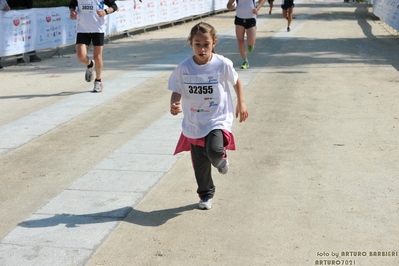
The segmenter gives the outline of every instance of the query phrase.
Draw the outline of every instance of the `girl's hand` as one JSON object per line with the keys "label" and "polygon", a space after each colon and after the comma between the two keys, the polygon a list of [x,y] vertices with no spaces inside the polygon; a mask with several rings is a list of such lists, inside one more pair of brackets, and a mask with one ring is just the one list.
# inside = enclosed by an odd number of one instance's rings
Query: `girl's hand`
{"label": "girl's hand", "polygon": [[180,102],[174,102],[171,106],[171,107],[170,111],[172,115],[176,115],[182,112],[182,111],[181,107]]}
{"label": "girl's hand", "polygon": [[235,4],[233,3],[229,3],[228,2],[227,7],[230,11],[233,11],[235,8]]}
{"label": "girl's hand", "polygon": [[248,118],[249,114],[247,109],[245,105],[246,104],[237,104],[236,109],[236,117],[237,119],[239,115],[239,121],[240,123],[244,121]]}

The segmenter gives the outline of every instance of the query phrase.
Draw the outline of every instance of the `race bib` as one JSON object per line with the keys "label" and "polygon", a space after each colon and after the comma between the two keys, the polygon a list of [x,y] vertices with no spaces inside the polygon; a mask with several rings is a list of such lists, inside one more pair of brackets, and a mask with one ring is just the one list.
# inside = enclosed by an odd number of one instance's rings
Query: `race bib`
{"label": "race bib", "polygon": [[79,9],[80,7],[80,12],[83,13],[93,13],[97,11],[95,7],[95,4],[94,3],[90,1],[86,1],[81,3]]}
{"label": "race bib", "polygon": [[188,99],[188,103],[190,106],[190,110],[194,112],[207,112],[213,107],[218,107],[220,99],[219,96],[219,87],[218,76],[200,75],[184,75],[183,80],[184,88]]}

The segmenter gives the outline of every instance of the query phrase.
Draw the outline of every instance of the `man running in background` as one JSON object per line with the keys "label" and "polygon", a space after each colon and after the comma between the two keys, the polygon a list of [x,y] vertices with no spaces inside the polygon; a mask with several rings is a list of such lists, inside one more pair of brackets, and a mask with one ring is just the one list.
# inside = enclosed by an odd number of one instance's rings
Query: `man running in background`
{"label": "man running in background", "polygon": [[[96,73],[96,79],[95,77],[93,92],[101,92],[103,88],[101,77],[103,66],[103,58],[104,32],[105,16],[118,10],[115,0],[99,0],[85,1],[71,0],[69,5],[70,13],[70,18],[77,21],[76,55],[79,61],[87,66],[85,76],[86,82],[91,82],[93,79],[93,68]],[[91,60],[87,54],[90,43],[93,43],[93,60]],[[105,8],[104,4],[109,7]]]}

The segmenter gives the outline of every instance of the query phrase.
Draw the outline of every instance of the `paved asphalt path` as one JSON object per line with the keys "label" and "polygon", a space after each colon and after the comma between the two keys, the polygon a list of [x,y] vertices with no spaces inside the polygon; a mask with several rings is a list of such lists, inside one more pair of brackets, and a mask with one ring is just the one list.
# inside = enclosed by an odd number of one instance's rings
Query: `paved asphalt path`
{"label": "paved asphalt path", "polygon": [[[17,66],[11,58],[2,59],[0,103],[0,266],[189,265],[285,265],[289,266],[322,265],[399,265],[399,179],[399,104],[399,59],[397,34],[370,14],[371,9],[367,4],[332,1],[297,1],[290,33],[286,31],[286,22],[277,1],[271,16],[266,3],[258,19],[256,48],[249,56],[250,68],[241,71],[233,22],[235,12],[226,12],[177,25],[122,38],[111,38],[104,51],[104,91],[100,94],[90,93],[92,85],[84,81],[84,67],[78,63],[72,47],[40,52],[43,62]],[[186,40],[191,27],[201,20],[216,26],[219,39],[217,51],[232,60],[245,86],[245,96],[251,117],[244,123],[235,122],[233,129],[239,149],[229,153],[230,169],[227,175],[214,174],[216,193],[212,211],[197,210],[198,199],[189,154],[172,155],[180,130],[181,116],[172,117],[169,113],[168,77],[177,64],[193,52]]]}

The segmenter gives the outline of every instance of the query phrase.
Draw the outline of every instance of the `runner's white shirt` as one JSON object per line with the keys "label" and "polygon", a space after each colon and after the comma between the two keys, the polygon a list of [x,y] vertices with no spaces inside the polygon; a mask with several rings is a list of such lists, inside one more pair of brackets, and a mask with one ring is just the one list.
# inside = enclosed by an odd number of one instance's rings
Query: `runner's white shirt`
{"label": "runner's white shirt", "polygon": [[256,16],[253,12],[253,8],[254,10],[256,7],[255,0],[236,0],[236,16],[242,19],[256,18]]}
{"label": "runner's white shirt", "polygon": [[105,8],[104,0],[78,0],[78,6],[77,13],[78,11],[77,24],[77,33],[104,33],[104,27],[105,21],[104,17],[100,17],[96,14],[98,10],[104,10]]}
{"label": "runner's white shirt", "polygon": [[238,75],[234,68],[231,60],[221,55],[213,54],[211,61],[204,65],[199,65],[195,63],[192,56],[182,61],[172,73],[168,82],[168,89],[182,95],[181,105],[183,112],[182,130],[185,137],[196,139],[204,137],[213,129],[224,129],[231,132],[232,125],[234,117],[234,109],[229,84],[237,84]]}

